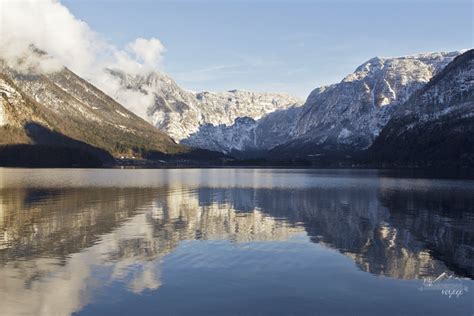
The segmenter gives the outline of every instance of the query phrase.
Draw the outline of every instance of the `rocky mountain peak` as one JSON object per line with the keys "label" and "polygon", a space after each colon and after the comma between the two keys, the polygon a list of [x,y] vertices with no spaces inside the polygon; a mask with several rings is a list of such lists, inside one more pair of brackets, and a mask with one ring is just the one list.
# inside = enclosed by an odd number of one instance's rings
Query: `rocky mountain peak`
{"label": "rocky mountain peak", "polygon": [[[247,117],[257,120],[269,113],[295,105],[302,105],[303,101],[298,98],[281,93],[261,93],[238,90],[232,90],[224,92],[212,92],[206,91],[194,93],[181,88],[169,77],[158,72],[144,75],[129,75],[117,72],[110,72],[113,77],[119,78],[120,85],[126,90],[139,91],[151,97],[152,101],[147,107],[146,111],[140,111],[147,114],[141,116],[158,128],[171,136],[174,140],[179,142],[188,138],[193,134],[199,132],[200,128],[207,125],[216,126],[222,125],[231,126],[238,117]],[[127,101],[118,99],[127,105]]]}
{"label": "rocky mountain peak", "polygon": [[369,150],[372,157],[386,162],[409,163],[414,165],[435,164],[442,162],[463,165],[468,165],[474,163],[474,120],[474,49],[459,56],[435,76],[424,86],[413,94],[406,103],[397,108],[393,115]]}
{"label": "rocky mountain peak", "polygon": [[342,142],[355,148],[365,148],[369,146],[389,119],[392,111],[391,107],[401,104],[408,100],[410,95],[425,84],[438,72],[454,59],[461,52],[451,52],[447,53],[431,53],[392,58],[374,57],[358,67],[355,72],[348,75],[338,84],[330,86],[324,89],[317,89],[311,93],[296,127],[296,136],[314,140],[320,144],[331,142],[337,147]]}

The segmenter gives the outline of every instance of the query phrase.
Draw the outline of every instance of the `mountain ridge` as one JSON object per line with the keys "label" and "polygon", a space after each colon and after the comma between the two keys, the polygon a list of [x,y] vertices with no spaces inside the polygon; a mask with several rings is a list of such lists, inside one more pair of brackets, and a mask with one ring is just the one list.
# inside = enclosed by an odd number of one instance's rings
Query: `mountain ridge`
{"label": "mountain ridge", "polygon": [[455,59],[423,87],[414,93],[406,103],[399,108],[383,130],[381,134],[368,151],[372,159],[390,163],[419,165],[434,164],[438,165],[447,163],[465,165],[474,165],[474,50],[469,50]]}
{"label": "mountain ridge", "polygon": [[339,83],[315,89],[310,94],[299,118],[295,129],[292,133],[293,137],[287,143],[279,145],[270,151],[271,155],[290,157],[292,152],[301,157],[321,156],[336,153],[343,155],[351,154],[369,147],[389,120],[395,109],[406,101],[411,94],[428,82],[438,72],[461,53],[459,51],[444,53],[420,54],[389,59],[373,58],[356,68],[355,72],[348,75]]}
{"label": "mountain ridge", "polygon": [[[187,138],[192,134],[198,132],[200,127],[207,124],[231,126],[238,117],[249,117],[253,119],[258,119],[274,111],[288,108],[295,105],[300,105],[304,102],[298,98],[282,93],[256,92],[235,89],[222,92],[212,92],[208,91],[192,92],[184,89],[179,86],[168,76],[156,71],[149,72],[142,74],[128,74],[122,71],[109,69],[109,74],[118,81],[123,89],[130,91],[140,91],[151,99],[145,109],[136,109],[136,113],[156,127],[170,135],[177,143]],[[115,94],[115,98],[123,103],[127,103],[127,99]],[[194,146],[193,142],[187,140],[186,144]]]}
{"label": "mountain ridge", "polygon": [[[27,165],[34,164],[22,155],[22,150],[38,154],[47,152],[39,147],[46,147],[67,155],[67,159],[61,162],[56,160],[54,153],[44,156],[45,161],[36,161],[40,164],[54,165],[57,161],[60,165],[67,164],[74,156],[74,152],[81,155],[83,150],[99,159],[94,165],[107,164],[114,164],[116,158],[147,158],[151,157],[176,159],[181,156],[192,156],[195,150],[178,144],[167,135],[125,108],[100,90],[65,67],[53,72],[43,72],[38,69],[31,69],[27,72],[14,70],[5,63],[0,61],[0,123],[0,151],[5,151],[0,157],[0,163],[14,165],[7,152],[22,158]],[[62,135],[51,139],[60,140],[56,142],[40,136],[47,132],[53,135]],[[209,153],[210,160],[220,156]],[[203,151],[199,151],[198,155],[203,155]]]}
{"label": "mountain ridge", "polygon": [[[129,74],[118,70],[106,69],[113,80],[119,80],[124,96],[109,96],[65,67],[53,72],[43,72],[37,69],[15,70],[0,60],[0,148],[4,153],[0,160],[6,161],[8,154],[18,149],[31,152],[40,145],[44,153],[50,148],[61,148],[63,154],[73,159],[75,150],[77,155],[109,163],[121,158],[161,160],[166,158],[189,159],[194,155],[200,159],[226,159],[231,155],[241,158],[255,158],[264,157],[270,160],[306,159],[310,161],[335,159],[349,161],[363,152],[378,152],[373,148],[382,148],[383,139],[410,117],[411,124],[424,123],[443,117],[451,131],[460,123],[469,135],[472,105],[473,82],[472,61],[473,50],[418,54],[392,58],[374,57],[363,63],[338,83],[313,89],[304,104],[296,98],[277,93],[258,93],[234,89],[224,92],[192,92],[182,89],[168,76],[155,71]],[[116,101],[130,93],[136,92],[152,100],[152,105],[146,108],[136,107],[128,110]],[[464,104],[458,104],[464,97],[468,96]],[[456,102],[452,107],[446,102]],[[432,110],[441,107],[444,111]]]}

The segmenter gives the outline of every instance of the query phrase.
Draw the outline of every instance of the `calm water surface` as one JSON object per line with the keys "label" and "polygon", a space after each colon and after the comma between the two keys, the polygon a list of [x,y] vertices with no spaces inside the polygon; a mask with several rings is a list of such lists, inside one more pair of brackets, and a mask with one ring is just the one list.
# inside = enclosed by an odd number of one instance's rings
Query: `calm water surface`
{"label": "calm water surface", "polygon": [[380,171],[215,169],[159,170],[0,169],[0,315],[368,315],[474,315],[474,181],[409,177]]}

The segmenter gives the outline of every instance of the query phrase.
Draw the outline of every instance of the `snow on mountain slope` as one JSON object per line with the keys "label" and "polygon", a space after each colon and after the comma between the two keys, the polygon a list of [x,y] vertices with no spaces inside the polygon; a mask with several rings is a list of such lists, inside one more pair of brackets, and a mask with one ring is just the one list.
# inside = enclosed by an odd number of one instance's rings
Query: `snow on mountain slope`
{"label": "snow on mountain slope", "polygon": [[[315,89],[310,95],[303,106],[299,99],[278,93],[257,93],[234,90],[226,92],[205,92],[195,93],[182,89],[169,77],[158,72],[130,73],[108,69],[108,75],[121,86],[117,95],[112,96],[118,101],[133,101],[136,94],[147,97],[150,106],[132,110],[177,141],[189,146],[229,153],[243,152],[258,153],[270,150],[272,155],[295,156],[318,155],[330,151],[350,151],[364,149],[371,145],[398,106],[406,101],[418,89],[424,85],[461,52],[423,54],[394,58],[374,58],[359,66],[354,73],[348,75],[340,83]],[[163,152],[184,150],[158,131],[152,132],[150,126],[109,98],[99,90],[66,69],[62,71],[49,74],[20,74],[4,68],[3,72],[21,91],[66,121],[70,120],[78,124],[71,137],[86,137],[87,132],[85,127],[92,123],[104,129],[108,133],[87,137],[100,147],[115,153],[124,150],[123,138],[127,140],[127,151],[136,143],[145,148],[151,146]],[[0,125],[5,123],[7,116],[3,104],[0,108]],[[109,142],[108,137],[122,141]]]}
{"label": "snow on mountain slope", "polygon": [[[2,126],[6,124],[7,123],[5,115],[4,102],[0,102],[0,126]],[[8,86],[7,86],[2,82],[0,82],[0,93],[7,93]]]}
{"label": "snow on mountain slope", "polygon": [[[36,69],[31,69],[27,72],[20,72],[9,67],[0,60],[0,107],[2,115],[2,144],[16,144],[15,139],[19,139],[22,143],[37,143],[31,137],[31,130],[27,130],[28,126],[40,124],[44,130],[48,129],[69,138],[107,151],[115,156],[126,155],[135,155],[139,156],[141,152],[154,151],[165,153],[182,153],[190,150],[177,144],[168,136],[156,129],[145,121],[126,109],[101,91],[66,68],[50,73],[44,73]],[[51,142],[43,137],[42,141]]]}
{"label": "snow on mountain slope", "polygon": [[[151,100],[150,105],[146,110],[138,114],[169,135],[178,142],[187,138],[192,134],[198,132],[201,127],[206,128],[207,124],[214,126],[231,126],[237,118],[248,117],[257,120],[274,111],[286,109],[294,105],[300,105],[304,102],[300,99],[283,94],[275,93],[259,93],[236,90],[224,92],[205,92],[195,93],[182,89],[169,77],[157,72],[150,72],[146,74],[129,74],[116,70],[108,70],[112,77],[119,80],[122,87],[130,92],[139,91],[149,96]],[[126,105],[127,100],[119,95],[112,96]],[[188,145],[204,144],[204,140],[197,140],[197,142],[187,141]],[[219,139],[214,139],[211,133],[207,143],[219,142]],[[212,148],[206,145],[202,148]],[[213,148],[218,149],[218,146]]]}
{"label": "snow on mountain slope", "polygon": [[238,117],[231,126],[223,124],[215,126],[211,124],[206,124],[200,127],[199,131],[190,135],[187,139],[182,140],[181,143],[192,146],[228,153],[245,157],[257,155],[258,156],[263,152],[270,149],[291,139],[292,131],[295,127],[296,119],[301,111],[301,106],[296,105],[289,108],[274,111],[257,120],[247,117]]}
{"label": "snow on mountain slope", "polygon": [[407,102],[399,107],[369,150],[371,155],[381,161],[394,162],[410,162],[414,164],[439,163],[438,162],[457,164],[474,164],[474,50],[470,50],[458,57],[421,89],[414,93]]}
{"label": "snow on mountain slope", "polygon": [[408,100],[411,94],[424,85],[462,52],[455,51],[447,53],[431,53],[393,58],[373,58],[358,67],[355,72],[345,77],[340,83],[315,89],[308,98],[291,134],[293,139],[273,151],[274,154],[289,155],[296,152],[301,156],[322,154],[337,151],[347,152],[364,149],[370,146],[388,121],[396,107]]}
{"label": "snow on mountain slope", "polygon": [[310,95],[304,105],[297,99],[283,94],[255,93],[236,90],[218,93],[208,92],[195,93],[181,89],[171,78],[157,72],[135,75],[112,70],[108,71],[127,91],[137,91],[147,94],[151,99],[150,105],[141,115],[177,141],[190,146],[230,153],[235,152],[261,152],[279,146],[289,154],[319,154],[325,151],[349,151],[363,149],[369,147],[390,118],[395,108],[406,101],[413,92],[420,88],[457,56],[460,52],[431,53],[393,58],[373,58],[357,68],[354,73],[347,75],[340,83],[315,89]]}

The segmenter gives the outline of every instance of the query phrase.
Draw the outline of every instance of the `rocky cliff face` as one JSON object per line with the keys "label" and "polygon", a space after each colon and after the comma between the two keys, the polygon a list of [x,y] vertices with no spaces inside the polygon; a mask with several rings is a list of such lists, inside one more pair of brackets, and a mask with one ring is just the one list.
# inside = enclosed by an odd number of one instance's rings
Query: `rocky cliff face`
{"label": "rocky cliff face", "polygon": [[[115,70],[109,70],[110,75],[119,80],[122,88],[134,92],[140,92],[149,96],[152,100],[151,105],[145,111],[141,111],[141,116],[169,135],[176,141],[195,147],[230,152],[234,149],[238,150],[259,148],[258,141],[252,136],[255,126],[252,122],[262,118],[271,113],[302,105],[302,100],[281,93],[259,93],[236,90],[224,92],[205,92],[195,93],[182,89],[168,76],[155,72],[151,72],[147,74],[128,74]],[[125,104],[126,100],[117,95],[115,98]]]}
{"label": "rocky cliff face", "polygon": [[314,156],[323,155],[329,152],[350,152],[368,148],[379,134],[397,107],[406,102],[413,93],[422,87],[456,57],[460,52],[449,53],[432,53],[393,58],[373,58],[357,68],[354,73],[347,75],[340,83],[315,89],[310,95],[303,107],[299,100],[280,94],[263,94],[240,91],[217,93],[204,92],[195,94],[181,89],[169,78],[158,73],[151,73],[147,76],[127,75],[121,72],[111,71],[115,78],[120,78],[122,86],[128,89],[145,92],[154,98],[153,106],[147,109],[146,118],[177,141],[190,146],[237,154],[258,154],[276,147],[271,156]]}
{"label": "rocky cliff face", "polygon": [[204,92],[196,93],[182,89],[169,77],[158,72],[130,73],[111,69],[107,70],[112,79],[118,81],[120,94],[112,96],[117,100],[127,105],[130,101],[129,94],[139,94],[146,97],[149,105],[145,108],[129,107],[138,115],[147,120],[176,141],[189,146],[245,156],[259,155],[272,149],[270,156],[285,157],[312,157],[336,153],[348,154],[370,147],[397,108],[408,100],[413,93],[428,83],[431,78],[449,64],[460,52],[449,53],[432,53],[393,58],[373,58],[357,68],[354,73],[347,75],[340,83],[315,89],[310,95],[303,106],[300,100],[283,94],[267,93],[257,93],[234,90],[226,92]]}
{"label": "rocky cliff face", "polygon": [[408,101],[397,109],[379,137],[369,151],[378,160],[390,162],[406,162],[415,164],[438,163],[442,161],[463,164],[474,164],[474,50],[470,50],[457,58],[427,84],[412,95]]}
{"label": "rocky cliff face", "polygon": [[[315,89],[304,104],[298,99],[282,94],[239,91],[195,93],[181,89],[171,78],[157,72],[130,74],[115,70],[106,70],[112,79],[119,82],[121,94],[112,97],[119,101],[134,100],[126,97],[137,93],[148,98],[150,106],[144,109],[134,107],[133,113],[67,69],[50,73],[43,73],[36,71],[18,72],[2,64],[0,78],[1,99],[0,110],[0,144],[58,143],[57,137],[31,137],[38,132],[38,127],[25,129],[26,124],[32,123],[71,139],[118,156],[139,156],[147,152],[170,153],[188,153],[191,149],[177,144],[222,152],[245,157],[263,155],[280,158],[300,158],[329,157],[333,154],[347,156],[370,147],[392,117],[424,121],[445,120],[451,131],[461,128],[465,133],[470,131],[472,79],[469,63],[458,63],[459,71],[445,78],[438,76],[460,52],[422,54],[395,58],[374,58],[363,64],[337,84]],[[454,146],[467,148],[466,137],[461,137]],[[436,142],[428,142],[432,148],[437,147]],[[463,121],[453,120],[452,117],[462,117]],[[153,123],[156,129],[141,118]],[[465,105],[452,107],[453,103]],[[59,143],[69,143],[63,138]],[[424,91],[422,96],[415,91]],[[436,81],[429,82],[435,75]]]}
{"label": "rocky cliff face", "polygon": [[232,125],[221,124],[216,126],[211,124],[206,124],[200,127],[199,131],[192,134],[186,139],[182,140],[181,143],[188,145],[222,152],[244,157],[251,157],[264,155],[265,151],[269,150],[276,146],[284,143],[292,138],[297,121],[295,119],[301,113],[302,107],[297,105],[284,109],[275,111],[264,116],[258,120],[247,117],[240,117],[236,119]]}
{"label": "rocky cliff face", "polygon": [[342,152],[346,153],[367,148],[371,145],[386,124],[397,107],[406,102],[413,93],[428,83],[431,78],[449,64],[460,52],[436,53],[424,54],[395,58],[374,58],[359,66],[354,73],[348,75],[340,83],[325,87],[315,89],[309,96],[295,125],[295,129],[291,132],[292,138],[288,143],[273,151],[284,156],[296,152],[302,156],[311,156],[324,155],[330,152]]}

